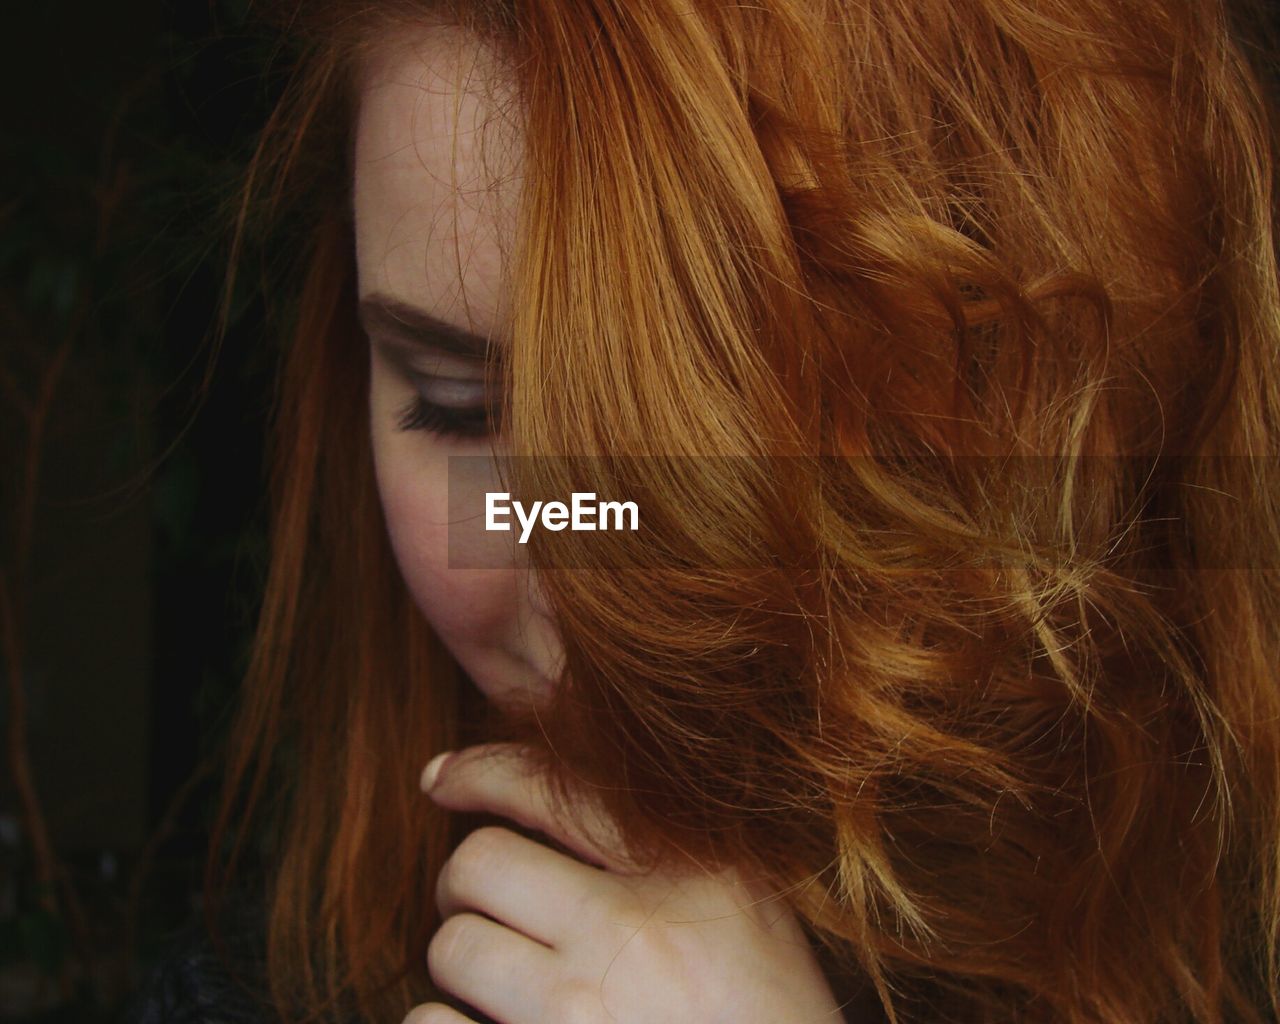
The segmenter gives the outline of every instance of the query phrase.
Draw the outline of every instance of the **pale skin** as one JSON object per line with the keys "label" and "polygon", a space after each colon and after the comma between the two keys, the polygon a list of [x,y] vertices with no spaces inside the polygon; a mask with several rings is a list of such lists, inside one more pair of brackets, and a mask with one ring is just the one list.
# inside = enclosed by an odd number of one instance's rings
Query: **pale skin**
{"label": "pale skin", "polygon": [[[380,496],[398,565],[420,610],[475,685],[492,701],[538,701],[554,683],[561,666],[560,639],[531,572],[517,562],[509,536],[467,537],[463,544],[495,544],[482,569],[450,568],[446,484],[449,455],[501,453],[504,441],[463,429],[485,405],[483,360],[447,351],[424,327],[435,321],[501,346],[509,312],[503,253],[513,227],[520,163],[519,135],[492,105],[502,94],[501,64],[475,38],[443,25],[385,48],[367,66],[357,124],[353,182],[359,289],[371,356],[371,435]],[[483,827],[466,838],[442,868],[436,895],[443,923],[428,948],[428,968],[437,986],[501,1024],[798,1024],[843,1020],[812,949],[784,898],[735,871],[641,871],[627,860],[610,822],[583,793],[572,819],[560,812],[517,748],[474,747],[432,762],[423,773],[423,791],[442,808],[491,813],[556,841],[558,848],[501,827]],[[466,1024],[466,1015],[433,1002],[412,1009],[411,1024]],[[405,416],[420,398],[430,415]],[[483,136],[487,161],[481,162],[477,143]]]}

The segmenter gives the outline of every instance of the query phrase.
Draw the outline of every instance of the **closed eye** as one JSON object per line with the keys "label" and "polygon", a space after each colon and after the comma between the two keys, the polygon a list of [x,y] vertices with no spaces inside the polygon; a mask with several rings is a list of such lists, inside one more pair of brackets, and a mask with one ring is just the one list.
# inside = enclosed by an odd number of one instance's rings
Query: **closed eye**
{"label": "closed eye", "polygon": [[497,429],[495,412],[488,399],[488,393],[483,381],[451,378],[422,378],[415,381],[416,394],[397,416],[397,427],[401,430],[422,430],[444,437],[460,439],[476,439],[490,436]]}

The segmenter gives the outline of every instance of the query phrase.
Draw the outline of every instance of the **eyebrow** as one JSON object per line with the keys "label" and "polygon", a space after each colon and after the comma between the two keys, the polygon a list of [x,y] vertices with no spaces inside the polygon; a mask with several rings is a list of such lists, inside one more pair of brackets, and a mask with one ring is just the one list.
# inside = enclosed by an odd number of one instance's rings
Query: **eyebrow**
{"label": "eyebrow", "polygon": [[473,359],[484,360],[499,347],[489,338],[470,332],[432,315],[423,309],[379,293],[373,293],[360,300],[358,308],[358,319],[368,335],[390,336],[397,340]]}

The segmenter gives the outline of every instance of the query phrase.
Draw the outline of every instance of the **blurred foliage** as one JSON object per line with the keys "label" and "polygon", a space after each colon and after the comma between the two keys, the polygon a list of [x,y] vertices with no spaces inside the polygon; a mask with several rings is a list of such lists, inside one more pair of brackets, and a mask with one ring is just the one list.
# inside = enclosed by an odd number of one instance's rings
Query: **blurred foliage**
{"label": "blurred foliage", "polygon": [[[215,339],[235,192],[275,90],[268,68],[274,43],[253,29],[245,0],[175,0],[94,5],[20,5],[6,11],[5,95],[10,101],[0,147],[0,504],[0,572],[18,638],[0,668],[7,687],[34,707],[48,682],[31,657],[32,593],[42,570],[33,539],[46,508],[83,507],[86,523],[142,502],[151,514],[152,668],[149,843],[136,850],[61,850],[51,837],[59,871],[53,880],[13,785],[0,786],[0,1017],[46,1021],[111,1019],[167,936],[194,916],[217,779],[212,760],[246,661],[255,597],[264,559],[260,453],[274,355],[264,340],[262,298],[247,284],[231,298],[227,333]],[[96,459],[72,492],[50,484],[49,457],[71,436],[91,439]]]}

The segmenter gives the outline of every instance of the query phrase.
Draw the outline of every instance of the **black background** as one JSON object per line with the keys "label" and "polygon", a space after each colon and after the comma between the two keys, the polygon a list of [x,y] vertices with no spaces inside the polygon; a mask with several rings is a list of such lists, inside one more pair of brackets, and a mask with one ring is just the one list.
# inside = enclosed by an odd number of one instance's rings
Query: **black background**
{"label": "black background", "polygon": [[[275,353],[265,322],[262,275],[273,256],[259,251],[246,261],[230,307],[230,328],[215,346],[236,187],[279,84],[273,42],[237,2],[101,2],[6,5],[0,30],[4,37],[3,195],[0,199],[0,592],[0,677],[3,681],[0,787],[0,1019],[110,1020],[174,930],[195,917],[217,776],[216,750],[246,657],[265,554],[262,447]],[[21,760],[52,849],[41,852]]]}

